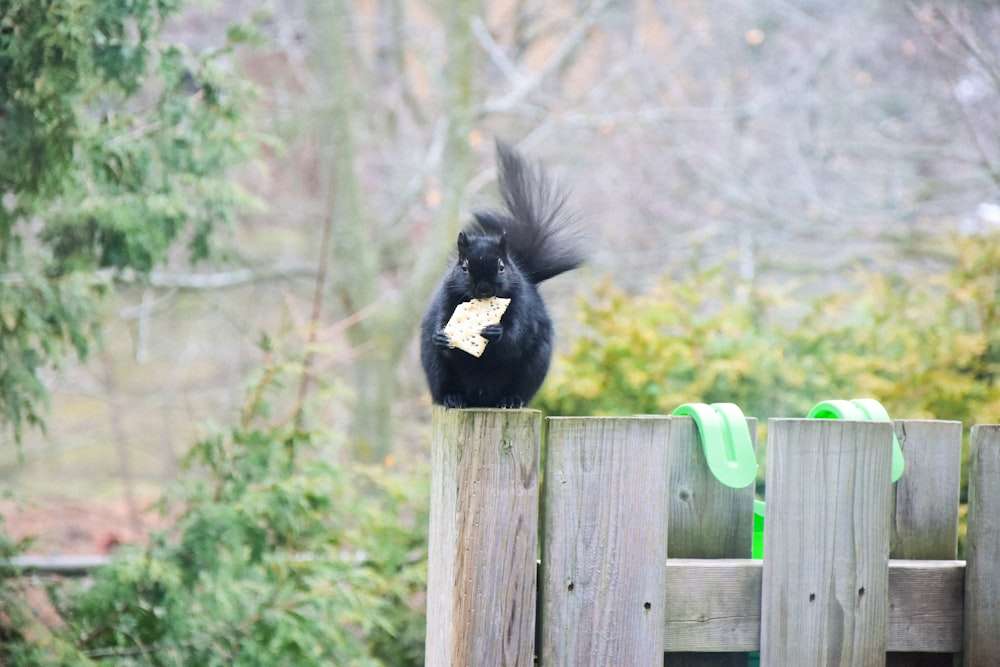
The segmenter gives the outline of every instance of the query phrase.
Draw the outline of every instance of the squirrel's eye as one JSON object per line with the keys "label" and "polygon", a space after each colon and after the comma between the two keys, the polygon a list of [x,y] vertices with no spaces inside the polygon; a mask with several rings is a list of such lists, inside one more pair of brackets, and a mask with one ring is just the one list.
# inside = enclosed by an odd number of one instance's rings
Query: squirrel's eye
{"label": "squirrel's eye", "polygon": [[468,273],[469,268],[469,264],[467,259],[463,259],[462,261],[461,259],[459,266],[460,270],[464,273]]}
{"label": "squirrel's eye", "polygon": [[497,264],[497,271],[502,273],[505,269],[505,265],[502,259],[498,259]]}

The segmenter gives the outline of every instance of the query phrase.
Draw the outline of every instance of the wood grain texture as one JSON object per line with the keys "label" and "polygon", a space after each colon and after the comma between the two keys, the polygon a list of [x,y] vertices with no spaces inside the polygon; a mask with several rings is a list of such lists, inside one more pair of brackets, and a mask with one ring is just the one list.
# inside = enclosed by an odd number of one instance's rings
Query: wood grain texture
{"label": "wood grain texture", "polygon": [[[673,558],[750,558],[752,552],[754,484],[738,490],[720,484],[709,468],[695,421],[688,417],[672,417],[669,457],[670,479],[668,557]],[[697,648],[682,648],[687,644],[684,634],[685,626],[667,622],[665,665],[671,667],[741,667],[748,664],[749,656],[745,653],[719,652],[713,653],[710,644]],[[674,580],[667,583],[668,615],[675,596],[686,598],[689,582]],[[710,616],[705,629],[717,629],[722,635],[733,629],[729,621],[738,621],[738,618],[722,619]],[[751,417],[747,421],[752,443],[756,442],[757,420]],[[754,629],[753,643],[759,643],[759,623]],[[759,584],[758,597],[748,603],[756,607],[759,617]],[[669,636],[675,630],[682,635],[676,638]]]}
{"label": "wood grain texture", "polygon": [[436,407],[433,422],[427,616],[426,664],[432,667],[459,665],[532,665],[536,601],[536,570],[539,494],[540,413],[532,410],[448,410]]}
{"label": "wood grain texture", "polygon": [[[669,535],[668,556],[672,558],[750,558],[752,550],[754,485],[738,490],[720,484],[709,470],[695,421],[688,417],[671,417],[670,458]],[[755,442],[757,419],[748,419],[752,442]]]}
{"label": "wood grain texture", "polygon": [[762,587],[761,663],[768,665],[817,665],[855,667],[884,664],[888,638],[888,542],[890,513],[892,425],[885,422],[858,422],[835,420],[780,419],[770,420],[767,466],[767,521]]}
{"label": "wood grain texture", "polygon": [[906,465],[903,475],[895,485],[890,557],[900,559],[950,560],[957,558],[957,538],[961,473],[962,423],[955,421],[902,420],[894,422],[894,428],[904,454]]}
{"label": "wood grain texture", "polygon": [[542,551],[541,664],[576,667],[618,665],[662,665],[663,658],[667,517],[669,419],[631,417],[627,418],[549,418],[545,472]]}
{"label": "wood grain texture", "polygon": [[1000,425],[977,425],[972,428],[970,447],[968,531],[966,545],[967,565],[965,598],[964,663],[971,666],[1000,664],[997,647],[1000,642]]}
{"label": "wood grain texture", "polygon": [[[755,651],[760,649],[762,572],[764,564],[760,561],[738,559],[669,559],[667,565],[667,589],[675,592],[668,597],[665,621],[668,629],[665,646],[667,651]],[[888,651],[949,653],[961,650],[965,562],[956,560],[934,561],[889,560]]]}
{"label": "wood grain texture", "polygon": [[[761,650],[762,664],[884,665],[939,665],[964,648],[966,665],[994,664],[1000,619],[1000,425],[974,428],[970,485],[969,564],[949,559],[888,559],[891,533],[894,550],[923,556],[953,554],[952,512],[957,513],[954,463],[960,426],[944,422],[896,422],[908,461],[903,486],[890,484],[890,424],[825,420],[773,420],[770,425],[766,561],[704,557],[722,550],[713,541],[728,541],[726,549],[750,551],[741,529],[714,524],[726,512],[739,524],[753,503],[717,486],[703,462],[690,420],[662,418],[560,418],[548,420],[549,437],[544,488],[542,562],[536,573],[539,485],[538,466],[541,423],[537,411],[437,410],[433,438],[427,665],[531,665],[537,647],[542,665],[744,665],[747,651]],[[700,525],[714,537],[706,542],[697,532]],[[667,515],[680,502],[678,518]]]}
{"label": "wood grain texture", "polygon": [[[889,651],[940,653],[953,653],[962,651],[964,562],[953,560],[889,560]],[[926,656],[894,656],[900,665],[909,662],[920,664],[938,661]],[[940,662],[950,664],[951,656],[946,654]]]}
{"label": "wood grain texture", "polygon": [[[762,562],[748,559],[669,559],[667,566],[667,604],[665,618],[665,650],[681,652],[758,651],[760,646],[761,588]],[[672,664],[673,657],[668,652],[666,664]]]}
{"label": "wood grain texture", "polygon": [[[890,554],[891,558],[920,560],[933,559],[953,559],[957,557],[959,501],[961,476],[962,422],[923,420],[896,420],[893,425],[906,461],[904,475],[894,484]],[[887,667],[951,667],[954,658],[949,654],[915,654],[891,653],[887,658]],[[923,615],[908,619],[899,618],[890,609],[890,624],[902,623],[913,631],[915,641],[921,633],[935,631],[933,620],[925,626]],[[897,651],[891,644],[890,651]],[[894,634],[891,626],[890,637]]]}

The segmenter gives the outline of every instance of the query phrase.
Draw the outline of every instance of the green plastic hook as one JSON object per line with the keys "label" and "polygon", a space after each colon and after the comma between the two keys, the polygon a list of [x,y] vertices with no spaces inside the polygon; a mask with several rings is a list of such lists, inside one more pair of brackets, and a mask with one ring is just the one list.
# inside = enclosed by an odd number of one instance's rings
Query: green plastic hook
{"label": "green plastic hook", "polygon": [[700,434],[703,448],[709,468],[718,481],[724,485],[733,488],[743,488],[756,482],[757,462],[745,416],[737,405],[730,403],[716,403],[709,405],[702,403],[688,403],[680,406],[672,413],[676,416],[688,416],[694,419]]}
{"label": "green plastic hook", "polygon": [[[878,400],[867,398],[849,400],[829,400],[818,403],[811,409],[807,417],[812,418],[841,419],[863,421],[876,421],[891,422],[890,416]],[[893,432],[892,467],[892,482],[898,481],[904,472],[905,463],[898,437]]]}

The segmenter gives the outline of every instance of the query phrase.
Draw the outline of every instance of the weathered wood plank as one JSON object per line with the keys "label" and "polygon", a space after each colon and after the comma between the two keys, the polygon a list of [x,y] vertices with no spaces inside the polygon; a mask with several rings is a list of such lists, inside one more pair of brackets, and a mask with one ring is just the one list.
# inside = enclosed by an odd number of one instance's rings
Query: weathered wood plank
{"label": "weathered wood plank", "polygon": [[970,446],[968,531],[966,545],[967,564],[965,598],[964,652],[963,657],[965,664],[971,666],[997,664],[997,648],[1000,635],[1000,425],[977,425],[972,428]]}
{"label": "weathered wood plank", "polygon": [[767,464],[767,524],[762,585],[761,662],[768,665],[884,665],[888,639],[888,543],[890,514],[892,425],[885,422],[859,422],[832,420],[770,419]]}
{"label": "weathered wood plank", "polygon": [[893,500],[894,505],[890,551],[891,558],[945,560],[956,558],[961,466],[962,423],[956,421],[900,420],[893,424],[906,461],[905,473],[895,485]]}
{"label": "weathered wood plank", "polygon": [[[672,417],[669,453],[670,461],[669,530],[668,557],[673,558],[750,558],[752,549],[754,485],[739,489],[731,489],[718,482],[709,469],[695,422],[690,417]],[[755,441],[757,419],[747,419],[752,441]]]}
{"label": "weathered wood plank", "polygon": [[679,652],[726,651],[758,651],[760,646],[761,592],[762,562],[748,559],[670,559],[667,563],[667,595],[665,619],[665,650]]}
{"label": "weathered wood plank", "polygon": [[[957,540],[962,438],[962,422],[925,420],[896,420],[893,425],[907,463],[904,474],[894,486],[892,518],[892,532],[890,538],[890,557],[901,559],[953,559],[957,557]],[[952,655],[936,654],[889,653],[886,667],[952,667]],[[916,633],[925,632],[923,617],[902,620],[890,610],[890,623],[905,623]]]}
{"label": "weathered wood plank", "polygon": [[[962,651],[964,562],[952,560],[889,560],[889,651],[937,653],[953,653]],[[911,663],[926,664],[930,657],[912,656]],[[901,661],[908,656],[897,656]]]}
{"label": "weathered wood plank", "polygon": [[540,663],[551,666],[653,665],[662,663],[667,541],[668,443],[671,420],[656,418],[633,417],[627,418],[552,418],[548,420],[543,513]]}
{"label": "weathered wood plank", "polygon": [[32,574],[77,577],[89,576],[95,569],[110,564],[112,560],[111,556],[103,555],[70,555],[38,556],[26,555],[10,558],[10,564],[22,574]]}
{"label": "weathered wood plank", "polygon": [[[734,559],[670,559],[667,563],[667,585],[671,595],[667,597],[665,651],[757,651],[760,647],[761,611],[760,606],[763,565],[761,561]],[[889,632],[887,647],[889,651],[947,653],[961,650],[965,561],[926,561],[889,560]]]}
{"label": "weathered wood plank", "polygon": [[536,600],[536,570],[539,492],[540,413],[532,410],[450,410],[435,408],[432,438],[426,656],[426,664],[432,667],[456,665],[528,665],[532,664]]}
{"label": "weathered wood plank", "polygon": [[[697,427],[693,419],[686,417],[672,417],[669,455],[670,459],[669,531],[668,554],[670,558],[750,558],[752,550],[754,484],[739,490],[724,486],[713,476],[708,466]],[[747,665],[749,657],[746,653],[712,653],[710,646],[697,649],[669,649],[664,664],[670,667],[741,667]],[[686,596],[686,582],[676,581],[667,590],[668,599],[675,595]],[[747,420],[752,442],[756,441],[757,420],[751,417]],[[759,597],[751,602],[759,613]],[[669,635],[665,640],[669,646],[674,643]],[[759,626],[755,631],[759,636]]]}
{"label": "weathered wood plank", "polygon": [[[654,656],[666,652],[666,664],[679,657],[688,664],[717,664],[721,652],[762,651],[762,664],[879,664],[912,658],[897,652],[923,652],[916,665],[965,649],[966,664],[990,664],[1000,630],[1000,440],[1000,425],[974,428],[970,489],[969,568],[955,560],[885,560],[887,530],[877,539],[880,516],[889,528],[891,490],[880,500],[877,470],[888,480],[890,447],[880,448],[871,423],[782,420],[772,422],[769,468],[768,561],[700,558],[696,538],[688,544],[699,559],[668,558],[666,503],[648,501],[666,497],[688,503],[689,520],[679,522],[678,536],[712,519],[695,519],[709,479],[686,486],[698,473],[672,475],[673,457],[696,458],[693,426],[683,419],[555,419],[550,422],[552,445],[547,462],[545,532],[539,645],[544,665],[659,664]],[[435,411],[427,664],[532,664],[540,418],[535,411],[440,411]],[[952,520],[935,502],[953,506],[957,431],[954,423],[900,422],[910,488],[895,487],[894,548],[921,555],[953,553]],[[864,605],[878,596],[879,568],[872,562],[884,564],[886,594],[881,618],[866,620]],[[775,612],[787,619],[777,659],[767,652],[775,631],[764,626]],[[784,599],[768,589],[769,567],[775,569]],[[881,658],[871,646],[885,625]],[[815,437],[803,431],[816,427],[833,430]],[[659,623],[658,637],[649,638],[651,623]],[[809,607],[826,601],[827,608],[816,613]],[[805,590],[816,597],[803,604]]]}

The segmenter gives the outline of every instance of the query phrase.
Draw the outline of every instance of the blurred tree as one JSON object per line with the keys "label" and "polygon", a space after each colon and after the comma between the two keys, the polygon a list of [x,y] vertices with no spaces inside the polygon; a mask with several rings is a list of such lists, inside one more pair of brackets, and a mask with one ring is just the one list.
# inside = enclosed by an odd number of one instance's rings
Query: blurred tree
{"label": "blurred tree", "polygon": [[[998,219],[996,137],[998,8],[992,3],[782,1],[615,2],[607,0],[479,2],[404,0],[336,4],[295,0],[221,0],[179,22],[179,40],[212,44],[218,27],[257,4],[273,7],[270,50],[238,63],[269,91],[254,110],[256,121],[275,124],[294,147],[249,181],[274,207],[247,221],[238,251],[251,262],[270,263],[276,253],[296,267],[324,260],[312,317],[298,322],[350,322],[351,364],[354,450],[365,459],[379,459],[389,446],[389,424],[426,420],[426,394],[413,351],[418,315],[451,247],[462,212],[490,179],[492,135],[519,141],[527,152],[572,175],[573,204],[584,210],[600,236],[593,263],[630,291],[647,289],[665,275],[689,281],[693,249],[702,248],[708,264],[730,258],[739,269],[740,290],[794,280],[802,301],[854,286],[841,278],[857,262],[885,271],[935,271],[955,258],[942,252],[941,233]],[[230,354],[272,324],[282,306],[300,296],[295,287],[266,278],[255,291],[173,296],[190,281],[161,281],[155,271],[141,302],[119,313],[135,324],[138,354],[118,364],[118,372],[149,379],[149,412],[143,412],[130,383],[104,387],[101,401],[128,403],[133,424],[125,434],[135,444],[181,446],[190,424],[231,410],[248,358]],[[558,322],[566,317],[565,292],[594,288],[586,272],[546,286]],[[92,391],[85,369],[61,376],[69,401]],[[50,439],[68,449],[76,445],[83,429],[70,426]],[[176,368],[178,381],[158,382],[148,360]],[[325,361],[318,352],[301,387],[323,375]],[[226,357],[227,368],[206,383],[204,367]],[[142,427],[152,417],[164,423],[154,443]],[[190,350],[190,363],[174,364],[179,344]],[[205,308],[196,315],[177,303],[197,299]],[[400,427],[398,445],[418,430]]]}
{"label": "blurred tree", "polygon": [[[414,336],[425,302],[443,271],[475,180],[473,154],[477,146],[492,158],[492,143],[485,141],[478,125],[490,116],[517,108],[544,81],[555,76],[571,61],[609,2],[598,0],[587,4],[577,22],[576,12],[569,12],[553,31],[562,41],[529,70],[503,53],[486,27],[484,6],[476,0],[453,0],[420,8],[433,13],[412,18],[405,13],[415,7],[393,0],[375,3],[372,16],[341,1],[315,1],[311,6],[314,56],[318,71],[321,178],[326,224],[330,226],[331,288],[342,316],[366,313],[348,332],[358,355],[354,365],[355,404],[350,435],[354,457],[364,461],[380,461],[390,450],[393,399],[397,396],[399,364]],[[536,33],[520,45],[518,60],[528,61],[529,47],[552,36]],[[422,43],[413,36],[428,34],[427,22],[439,29],[441,37]],[[402,222],[416,213],[420,221],[408,228]],[[521,26],[522,16],[503,19]],[[372,183],[389,181],[386,191]],[[372,34],[365,26],[379,26]]]}
{"label": "blurred tree", "polygon": [[[1000,99],[1000,7],[988,2],[952,3],[932,2],[922,3],[910,2],[909,7],[924,34],[943,58],[938,67],[946,81],[960,120],[960,131],[970,142],[974,156],[970,160],[996,187],[1000,187],[1000,119],[995,112]],[[1000,196],[995,195],[978,206],[971,231],[983,231],[983,227],[1000,227]]]}
{"label": "blurred tree", "polygon": [[[325,82],[321,165],[326,223],[332,226],[332,254],[323,260],[335,262],[333,290],[342,308],[351,313],[372,308],[380,299],[379,283],[387,249],[400,243],[391,208],[364,201],[355,142],[366,137],[394,144],[404,139],[391,126],[398,123],[401,110],[391,103],[373,118],[372,113],[387,100],[374,97],[360,72],[383,78],[398,79],[406,42],[400,21],[401,3],[385,2],[378,4],[379,23],[390,34],[377,40],[378,57],[374,71],[367,67],[358,48],[359,15],[352,15],[344,1],[312,3],[317,33],[316,57]],[[379,461],[388,453],[391,436],[391,407],[396,385],[395,372],[420,312],[420,303],[430,291],[447,249],[447,239],[457,232],[465,187],[470,175],[469,144],[473,115],[472,80],[476,59],[472,47],[469,23],[475,7],[474,0],[458,0],[441,5],[449,54],[436,93],[446,100],[439,133],[429,150],[435,163],[427,166],[441,172],[441,202],[427,238],[402,269],[410,275],[394,308],[381,308],[350,329],[351,342],[361,352],[354,366],[356,401],[351,430],[354,457],[364,461]]]}
{"label": "blurred tree", "polygon": [[556,356],[550,379],[536,402],[545,412],[563,415],[669,413],[683,402],[734,402],[757,418],[804,416],[817,401],[833,397],[871,396],[881,400],[894,417],[962,420],[967,427],[994,419],[1000,406],[1000,316],[995,296],[1000,292],[1000,232],[973,238],[956,237],[951,245],[959,261],[950,271],[906,279],[858,269],[848,290],[817,300],[807,310],[775,289],[757,289],[744,301],[730,290],[732,276],[723,267],[699,271],[685,285],[664,281],[647,295],[631,296],[608,284],[579,305],[578,325],[567,352]]}
{"label": "blurred tree", "polygon": [[54,3],[31,0],[1,0],[0,5],[0,433],[11,433],[19,443],[26,425],[42,425],[47,389],[39,373],[71,352],[84,357],[96,339],[95,300],[118,279],[139,279],[168,258],[173,247],[184,243],[191,261],[209,257],[217,231],[249,197],[227,178],[228,169],[246,157],[253,146],[242,112],[249,89],[225,67],[229,52],[251,33],[235,28],[225,49],[198,54],[158,38],[166,22],[181,10],[182,0],[104,3],[70,0]]}
{"label": "blurred tree", "polygon": [[424,664],[425,617],[422,600],[426,584],[428,497],[427,474],[408,475],[384,466],[333,465],[317,460],[334,433],[305,431],[293,419],[274,416],[277,407],[285,404],[302,368],[298,351],[288,358],[283,351],[269,350],[257,382],[249,387],[239,423],[196,443],[188,456],[189,470],[160,500],[166,525],[145,548],[121,546],[110,565],[95,570],[86,582],[56,581],[45,586],[51,604],[45,621],[37,613],[38,598],[29,598],[17,583],[20,572],[9,560],[26,546],[0,537],[0,664],[7,666],[74,665],[254,666],[267,664],[380,666],[406,667]]}

